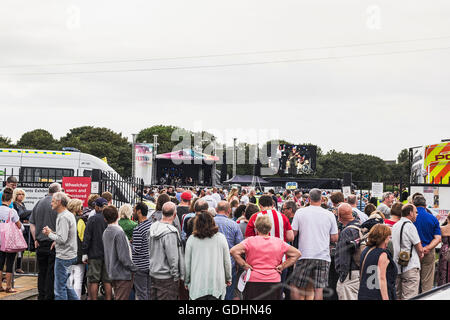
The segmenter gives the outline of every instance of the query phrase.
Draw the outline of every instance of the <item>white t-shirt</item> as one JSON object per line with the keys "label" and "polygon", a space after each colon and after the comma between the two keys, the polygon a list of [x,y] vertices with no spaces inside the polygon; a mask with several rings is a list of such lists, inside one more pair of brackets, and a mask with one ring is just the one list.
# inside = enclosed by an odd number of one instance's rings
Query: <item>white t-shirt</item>
{"label": "white t-shirt", "polygon": [[213,196],[211,195],[206,195],[206,196],[202,198],[208,203],[209,208],[215,208],[217,207],[217,203]]}
{"label": "white t-shirt", "polygon": [[[408,218],[402,217],[398,222],[393,225],[392,230],[392,238],[393,248],[394,252],[393,259],[398,269],[398,274],[401,274],[401,266],[397,263],[399,254],[400,251],[406,251],[410,252],[411,248],[411,245],[415,245],[421,242],[418,232],[415,226]],[[413,247],[411,258],[407,267],[403,267],[403,272],[409,271],[414,268],[420,268],[420,260],[416,250]],[[403,229],[402,244],[400,249],[400,234],[401,228],[404,223],[406,223]]]}
{"label": "white t-shirt", "polygon": [[300,259],[319,259],[331,262],[330,253],[330,235],[338,234],[338,229],[336,219],[333,213],[319,206],[311,206],[303,208],[297,210],[294,216],[292,224],[292,229],[299,232],[298,239],[298,248],[301,253]]}
{"label": "white t-shirt", "polygon": [[220,203],[218,202],[222,201],[220,194],[216,193],[213,193],[212,195],[213,199],[217,202],[215,203]]}
{"label": "white t-shirt", "polygon": [[249,197],[246,195],[245,195],[241,197],[240,202],[242,204],[247,205],[249,202]]}
{"label": "white t-shirt", "polygon": [[14,209],[12,209],[4,205],[1,205],[0,208],[0,223],[6,223],[8,219],[9,213],[11,210],[11,221],[15,223],[20,220],[20,219],[16,210]]}

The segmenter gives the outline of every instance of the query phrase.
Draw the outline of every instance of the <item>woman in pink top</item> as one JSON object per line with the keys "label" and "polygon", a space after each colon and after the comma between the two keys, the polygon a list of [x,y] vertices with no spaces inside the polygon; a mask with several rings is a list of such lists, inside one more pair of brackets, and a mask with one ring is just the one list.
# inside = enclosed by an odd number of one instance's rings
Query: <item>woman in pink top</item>
{"label": "woman in pink top", "polygon": [[[269,236],[272,225],[271,221],[268,215],[264,215],[256,218],[255,225],[257,236],[247,238],[237,245],[230,249],[230,253],[238,264],[246,270],[251,269],[250,277],[245,287],[243,294],[244,300],[251,300],[255,299],[262,300],[277,300],[281,299],[281,272],[295,263],[301,255],[300,251],[286,243],[281,239]],[[287,259],[283,262],[283,255],[286,255]],[[245,261],[241,256],[245,254],[246,258]]]}

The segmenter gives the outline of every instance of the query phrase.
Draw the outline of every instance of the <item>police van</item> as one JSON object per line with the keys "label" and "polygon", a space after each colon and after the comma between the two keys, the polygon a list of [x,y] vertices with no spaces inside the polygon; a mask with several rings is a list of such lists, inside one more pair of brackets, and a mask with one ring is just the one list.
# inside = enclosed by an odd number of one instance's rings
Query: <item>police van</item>
{"label": "police van", "polygon": [[[65,148],[61,151],[47,150],[17,149],[0,149],[0,186],[4,185],[8,176],[15,176],[19,181],[18,187],[24,189],[27,195],[25,202],[27,209],[31,209],[37,201],[47,194],[48,186],[53,182],[61,182],[63,177],[91,177],[95,180],[99,180],[98,175],[105,177],[108,181],[108,189],[113,195],[116,200],[123,202],[128,202],[134,198],[134,192],[124,187],[126,184],[119,174],[104,161],[92,155],[81,152],[74,148]],[[97,193],[102,191],[94,188],[99,184],[93,183],[94,189],[90,192]]]}

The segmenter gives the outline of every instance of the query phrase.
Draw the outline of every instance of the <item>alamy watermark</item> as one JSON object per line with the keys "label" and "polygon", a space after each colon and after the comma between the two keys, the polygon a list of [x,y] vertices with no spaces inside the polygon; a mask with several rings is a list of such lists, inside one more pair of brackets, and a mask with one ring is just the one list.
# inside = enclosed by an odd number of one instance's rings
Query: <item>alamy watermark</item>
{"label": "alamy watermark", "polygon": [[[261,129],[251,128],[227,129],[223,130],[213,129],[203,130],[200,122],[196,122],[194,126],[195,135],[183,129],[177,129],[172,132],[171,141],[177,143],[172,150],[174,152],[180,152],[183,150],[193,150],[198,153],[218,157],[216,158],[210,157],[205,160],[201,155],[192,160],[187,158],[172,158],[172,162],[176,165],[185,164],[201,164],[204,162],[210,165],[214,163],[221,165],[223,163],[240,165],[247,164],[256,165],[258,158],[261,165],[261,175],[272,175],[276,174],[278,169],[279,159],[276,157],[279,143],[279,133],[277,129]],[[223,146],[225,141],[229,142],[224,151]],[[243,142],[248,149],[248,158],[246,155],[246,149]],[[265,144],[270,141],[270,148]],[[235,142],[230,145],[231,141]],[[225,159],[222,155],[225,154]]]}

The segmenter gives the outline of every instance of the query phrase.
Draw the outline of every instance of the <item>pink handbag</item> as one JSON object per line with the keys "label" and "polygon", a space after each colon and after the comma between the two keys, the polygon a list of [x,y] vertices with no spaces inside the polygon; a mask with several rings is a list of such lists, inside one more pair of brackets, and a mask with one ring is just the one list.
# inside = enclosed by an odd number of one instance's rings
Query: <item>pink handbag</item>
{"label": "pink handbag", "polygon": [[24,238],[22,231],[17,227],[16,223],[11,221],[11,209],[6,223],[0,223],[0,251],[5,252],[19,252],[23,251],[28,248],[27,244]]}

